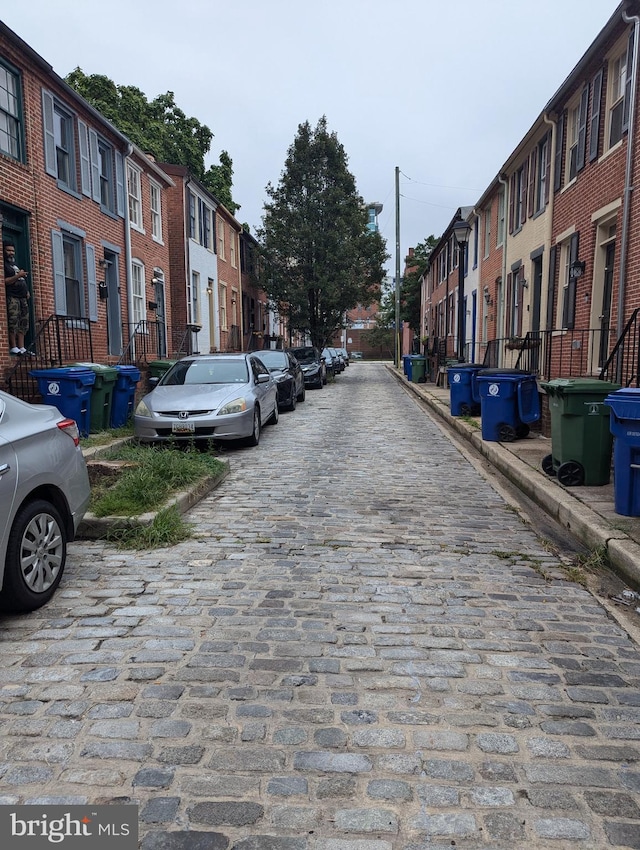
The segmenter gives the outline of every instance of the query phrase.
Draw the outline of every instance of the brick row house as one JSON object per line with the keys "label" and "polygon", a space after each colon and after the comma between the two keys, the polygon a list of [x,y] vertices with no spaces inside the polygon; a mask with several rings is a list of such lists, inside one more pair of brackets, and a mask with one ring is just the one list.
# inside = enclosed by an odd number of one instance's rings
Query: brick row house
{"label": "brick row house", "polygon": [[[242,350],[252,339],[242,330],[248,326],[243,318],[242,227],[234,216],[180,166],[157,163],[134,145],[58,76],[45,60],[0,21],[0,222],[3,241],[15,244],[17,264],[28,272],[30,327],[24,344],[31,354],[18,358],[9,352],[6,310],[0,310],[0,386],[15,394],[33,398],[36,392],[29,370],[91,360],[106,365],[137,364],[144,373],[149,362],[197,351]],[[253,286],[253,322],[264,322],[267,299]],[[257,255],[257,243],[244,237],[250,246],[246,254]]]}
{"label": "brick row house", "polygon": [[[640,4],[626,0],[617,9],[473,207],[458,209],[430,257],[422,278],[423,308],[421,335],[429,336],[429,350],[436,365],[445,357],[508,367],[516,365],[536,372],[541,378],[602,375],[628,383],[638,383],[638,309],[640,305],[640,201],[633,189],[640,165],[638,138],[638,57]],[[459,221],[469,224],[463,281],[461,286],[454,232]]]}

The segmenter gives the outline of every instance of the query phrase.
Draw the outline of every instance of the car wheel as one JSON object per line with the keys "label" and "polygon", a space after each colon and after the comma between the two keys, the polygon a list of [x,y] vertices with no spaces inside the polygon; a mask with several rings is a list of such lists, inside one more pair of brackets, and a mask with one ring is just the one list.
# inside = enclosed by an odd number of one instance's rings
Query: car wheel
{"label": "car wheel", "polygon": [[4,610],[29,611],[39,608],[51,599],[62,578],[67,554],[67,530],[58,509],[48,501],[39,499],[23,506],[15,517],[8,539],[3,587],[0,596],[0,605]]}
{"label": "car wheel", "polygon": [[254,409],[253,424],[253,430],[251,436],[247,440],[247,445],[252,446],[257,446],[259,443],[261,430],[260,413],[257,405]]}
{"label": "car wheel", "polygon": [[303,383],[302,388],[300,393],[297,397],[297,401],[301,402],[305,402],[306,392],[305,387]]}
{"label": "car wheel", "polygon": [[278,423],[279,419],[279,408],[276,400],[273,411],[269,419],[266,424],[270,425],[274,425]]}
{"label": "car wheel", "polygon": [[291,411],[295,411],[297,404],[297,398],[296,394],[295,385],[292,386],[291,397],[287,408]]}

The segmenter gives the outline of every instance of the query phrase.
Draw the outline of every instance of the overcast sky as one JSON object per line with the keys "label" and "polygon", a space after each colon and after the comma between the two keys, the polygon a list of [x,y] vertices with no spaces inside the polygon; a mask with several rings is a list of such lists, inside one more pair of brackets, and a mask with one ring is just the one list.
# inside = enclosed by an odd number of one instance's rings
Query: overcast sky
{"label": "overcast sky", "polygon": [[169,90],[174,92],[178,106],[214,131],[209,165],[226,149],[234,162],[233,199],[242,206],[236,217],[254,228],[260,224],[267,182],[277,183],[299,124],[308,120],[313,127],[323,114],[343,145],[362,197],[385,205],[378,220],[391,257],[387,267],[395,269],[396,234],[395,167],[400,169],[400,242],[402,263],[409,247],[444,231],[458,206],[474,204],[617,7],[618,0],[320,0],[180,0],[109,0],[108,4],[84,0],[32,0],[5,5],[1,19],[63,76],[78,65],[86,74],[105,74],[118,84],[138,86],[150,99]]}

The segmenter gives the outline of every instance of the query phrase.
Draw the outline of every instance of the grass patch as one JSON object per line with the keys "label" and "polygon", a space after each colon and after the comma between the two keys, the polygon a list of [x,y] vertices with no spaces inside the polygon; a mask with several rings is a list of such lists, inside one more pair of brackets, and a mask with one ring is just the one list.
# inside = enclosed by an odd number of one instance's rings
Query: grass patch
{"label": "grass patch", "polygon": [[481,425],[476,419],[471,416],[467,415],[462,415],[460,419],[476,430],[480,430]]}
{"label": "grass patch", "polygon": [[202,453],[194,448],[153,448],[130,444],[126,444],[104,453],[103,460],[124,461],[127,465],[117,476],[106,478],[92,488],[89,511],[98,517],[116,516],[133,517],[161,507],[171,495],[208,476],[219,474],[225,467],[225,463],[208,453]]}
{"label": "grass patch", "polygon": [[112,443],[114,440],[123,438],[132,437],[134,433],[133,423],[128,423],[124,427],[109,429],[99,432],[90,434],[86,437],[80,437],[80,447],[84,449],[98,447]]}
{"label": "grass patch", "polygon": [[107,540],[120,549],[132,549],[137,550],[158,548],[170,546],[189,538],[192,532],[192,526],[183,520],[178,510],[174,505],[158,513],[150,525],[139,525],[115,526],[107,533]]}

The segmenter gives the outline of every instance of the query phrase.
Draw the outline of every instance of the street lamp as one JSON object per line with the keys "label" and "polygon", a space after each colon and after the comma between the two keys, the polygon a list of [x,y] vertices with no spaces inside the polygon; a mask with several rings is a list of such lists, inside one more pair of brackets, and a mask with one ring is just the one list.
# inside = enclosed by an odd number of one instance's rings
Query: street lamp
{"label": "street lamp", "polygon": [[459,277],[458,282],[457,336],[457,353],[458,361],[462,363],[465,359],[465,345],[464,334],[465,326],[464,305],[465,247],[468,243],[470,235],[471,227],[467,221],[463,220],[457,220],[453,226],[453,233],[459,249],[458,266]]}

